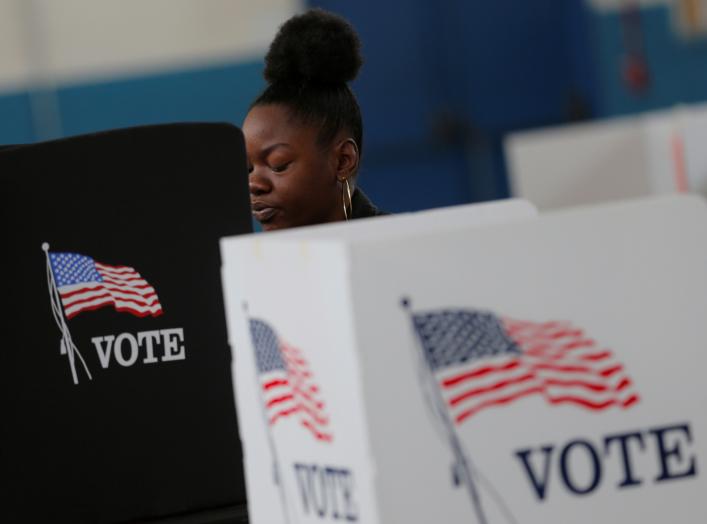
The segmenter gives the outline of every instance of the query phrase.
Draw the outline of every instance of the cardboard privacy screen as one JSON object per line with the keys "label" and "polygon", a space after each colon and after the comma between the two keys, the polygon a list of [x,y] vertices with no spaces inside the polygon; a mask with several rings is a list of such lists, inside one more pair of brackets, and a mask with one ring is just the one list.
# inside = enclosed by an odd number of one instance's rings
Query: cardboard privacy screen
{"label": "cardboard privacy screen", "polygon": [[4,250],[0,262],[4,306],[2,350],[0,354],[0,485],[0,522],[155,522],[175,515],[203,523],[210,520],[205,511],[230,508],[234,514],[244,514],[245,496],[230,373],[230,358],[221,296],[219,238],[251,231],[243,139],[239,129],[225,124],[177,124],[120,130],[7,149],[0,152],[0,215]]}
{"label": "cardboard privacy screen", "polygon": [[[253,522],[479,523],[592,522],[702,522],[707,514],[702,466],[707,448],[704,380],[707,300],[707,207],[698,197],[673,197],[574,210],[534,218],[486,221],[471,216],[419,232],[405,227],[406,216],[371,220],[355,227],[369,227],[369,234],[346,234],[346,225],[319,236],[294,232],[221,241],[229,336],[234,353],[238,414],[245,454],[249,510]],[[399,222],[398,233],[377,234],[385,220]]]}

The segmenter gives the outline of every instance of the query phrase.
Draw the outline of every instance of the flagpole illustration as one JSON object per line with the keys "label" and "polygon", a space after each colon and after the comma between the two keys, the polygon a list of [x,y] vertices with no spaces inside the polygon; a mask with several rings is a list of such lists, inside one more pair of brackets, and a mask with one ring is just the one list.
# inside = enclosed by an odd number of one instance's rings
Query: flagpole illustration
{"label": "flagpole illustration", "polygon": [[[467,458],[443,399],[426,357],[424,348],[416,335],[415,337],[419,351],[417,351],[418,369],[427,401],[434,413],[442,423],[442,428],[455,459],[454,468],[454,480],[464,484],[472,504],[477,520],[479,524],[487,524],[488,522],[485,516],[477,488],[472,473],[471,461]],[[401,302],[404,309],[411,315],[411,305],[409,299],[405,298]]]}
{"label": "flagpole illustration", "polygon": [[74,384],[78,385],[78,379],[75,362],[77,356],[81,363],[90,381],[92,376],[81,354],[73,341],[65,319],[61,302],[49,256],[49,243],[42,243],[42,249],[45,253],[46,259],[47,277],[48,287],[53,316],[62,336],[60,343],[60,353],[67,355]]}
{"label": "flagpole illustration", "polygon": [[[273,479],[278,488],[280,496],[284,519],[284,524],[289,524],[290,520],[289,517],[287,501],[283,478],[281,472],[276,448],[272,434],[269,425],[269,421],[267,416],[265,403],[260,385],[260,379],[258,374],[257,363],[255,369],[255,383],[258,390],[258,398],[261,412],[273,463]],[[249,322],[248,310],[247,303],[243,302],[243,309]],[[256,353],[258,350],[253,340],[253,347]],[[253,355],[255,356],[257,360],[257,355]]]}

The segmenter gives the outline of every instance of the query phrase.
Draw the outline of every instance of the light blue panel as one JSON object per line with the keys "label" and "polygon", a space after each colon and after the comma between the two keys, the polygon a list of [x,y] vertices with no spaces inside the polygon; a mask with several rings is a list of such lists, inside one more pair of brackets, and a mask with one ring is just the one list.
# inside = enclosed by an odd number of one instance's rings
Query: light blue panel
{"label": "light blue panel", "polygon": [[679,103],[695,103],[707,100],[707,39],[685,41],[673,30],[670,12],[667,7],[654,7],[642,9],[640,20],[651,84],[648,90],[640,94],[632,93],[622,82],[621,70],[624,57],[623,28],[619,14],[595,14],[593,20],[598,77],[598,117],[632,113],[666,107]]}
{"label": "light blue panel", "polygon": [[240,126],[252,101],[264,86],[262,75],[262,61],[234,64],[122,80],[63,88],[57,94],[65,136],[123,127],[183,121],[224,121]]}
{"label": "light blue panel", "polygon": [[16,93],[12,94],[0,95],[0,145],[14,144],[31,142],[35,140],[33,129],[30,104],[30,99],[28,93]]}

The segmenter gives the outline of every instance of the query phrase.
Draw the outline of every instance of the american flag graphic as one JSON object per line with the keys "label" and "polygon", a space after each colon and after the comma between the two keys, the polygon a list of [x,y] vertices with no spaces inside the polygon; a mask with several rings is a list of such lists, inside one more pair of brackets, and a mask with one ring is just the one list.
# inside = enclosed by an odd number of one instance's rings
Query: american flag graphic
{"label": "american flag graphic", "polygon": [[640,400],[623,365],[617,362],[610,350],[601,348],[581,330],[567,322],[553,321],[539,323],[499,317],[492,313],[472,310],[448,309],[412,314],[413,322],[429,367],[438,383],[453,423],[459,424],[486,409],[504,405],[528,396],[541,395],[550,405],[573,404],[592,410],[603,410],[611,407],[628,408]]}
{"label": "american flag graphic", "polygon": [[49,253],[49,262],[64,310],[67,319],[70,319],[82,312],[93,310],[112,305],[116,311],[129,313],[139,317],[151,316],[156,317],[162,314],[162,308],[155,290],[134,268],[126,266],[113,266],[97,262],[91,257],[73,253]]}
{"label": "american flag graphic", "polygon": [[272,327],[262,320],[250,319],[250,330],[255,352],[257,370],[260,381],[265,414],[270,426],[287,417],[296,416],[300,424],[305,428],[319,441],[330,442],[333,437],[328,428],[329,420],[325,412],[324,402],[320,399],[320,390],[314,380],[313,375],[301,350],[279,339]]}

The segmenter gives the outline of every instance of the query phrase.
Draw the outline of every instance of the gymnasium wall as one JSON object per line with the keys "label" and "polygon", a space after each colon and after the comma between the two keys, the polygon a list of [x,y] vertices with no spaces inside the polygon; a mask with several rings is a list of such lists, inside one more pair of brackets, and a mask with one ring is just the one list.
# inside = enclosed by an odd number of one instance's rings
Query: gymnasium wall
{"label": "gymnasium wall", "polygon": [[[215,0],[0,0],[0,144],[29,142],[117,127],[175,121],[226,121],[240,125],[250,102],[262,88],[262,59],[273,34],[282,22],[308,5],[324,7],[348,17],[361,35],[366,63],[353,87],[361,103],[365,125],[365,155],[359,182],[381,206],[393,212],[507,197],[509,192],[502,142],[509,132],[644,111],[707,98],[707,39],[685,38],[676,31],[674,0],[641,0],[636,16],[626,17],[625,3],[618,0],[553,0],[478,2],[463,0],[389,0],[385,2],[334,0]],[[637,94],[627,87],[623,73],[628,32],[635,35],[637,26],[650,78],[649,88]]]}

